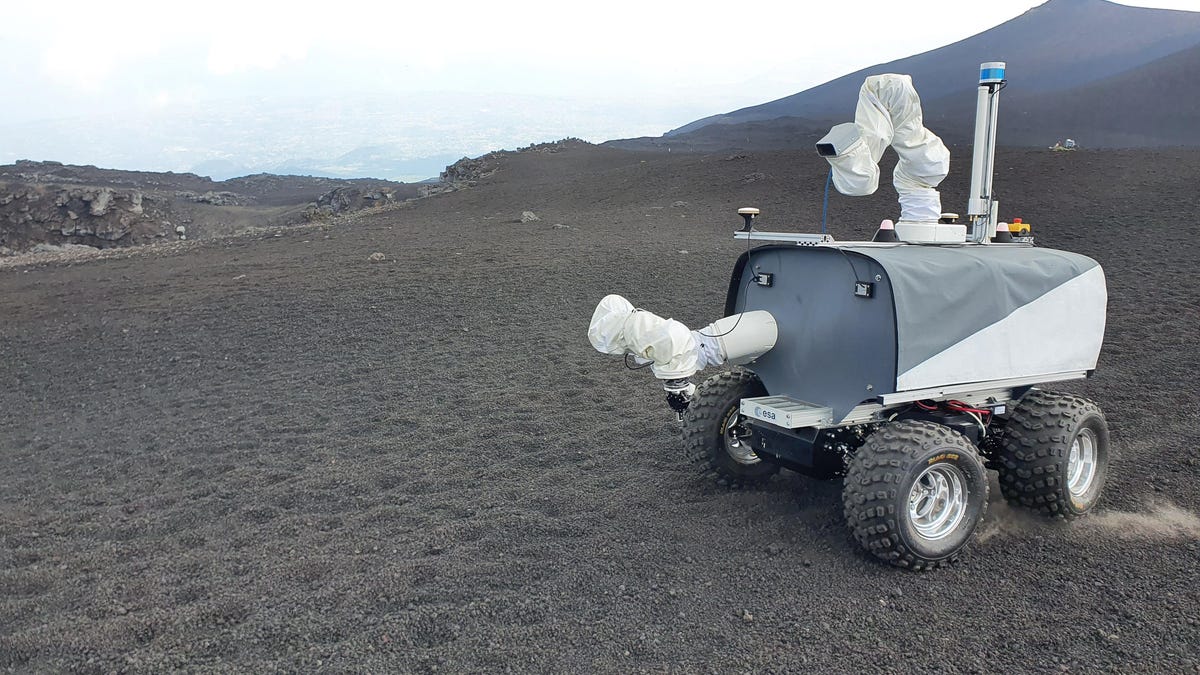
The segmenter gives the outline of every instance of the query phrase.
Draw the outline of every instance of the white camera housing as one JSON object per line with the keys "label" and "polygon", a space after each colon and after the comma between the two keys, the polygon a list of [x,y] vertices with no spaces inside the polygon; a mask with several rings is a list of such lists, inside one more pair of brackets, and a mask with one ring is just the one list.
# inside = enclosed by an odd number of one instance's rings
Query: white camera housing
{"label": "white camera housing", "polygon": [[816,148],[819,155],[825,157],[835,157],[842,156],[856,143],[861,139],[861,134],[856,123],[843,123],[835,126],[821,139],[816,143]]}

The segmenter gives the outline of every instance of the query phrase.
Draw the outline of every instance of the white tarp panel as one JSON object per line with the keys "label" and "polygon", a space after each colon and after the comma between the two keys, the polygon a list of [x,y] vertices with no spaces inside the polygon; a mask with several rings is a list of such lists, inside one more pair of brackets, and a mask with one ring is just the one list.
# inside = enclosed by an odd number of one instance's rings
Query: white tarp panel
{"label": "white tarp panel", "polygon": [[1107,296],[1102,267],[1095,266],[1013,311],[1009,315],[971,335],[902,373],[897,377],[897,391],[905,391],[961,383],[965,383],[1095,369],[1104,336]]}

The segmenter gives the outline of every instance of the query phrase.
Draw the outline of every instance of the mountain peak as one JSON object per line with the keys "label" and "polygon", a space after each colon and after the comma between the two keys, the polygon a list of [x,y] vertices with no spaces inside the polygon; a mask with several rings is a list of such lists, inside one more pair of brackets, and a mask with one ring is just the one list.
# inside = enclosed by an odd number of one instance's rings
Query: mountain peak
{"label": "mountain peak", "polygon": [[[1031,93],[1050,100],[1071,90],[1131,72],[1200,44],[1200,12],[1130,7],[1105,0],[1049,0],[1023,14],[977,35],[924,53],[863,69],[782,99],[699,120],[665,134],[663,143],[686,145],[688,135],[703,130],[702,138],[708,147],[728,136],[728,147],[780,147],[755,141],[751,136],[780,136],[779,128],[815,130],[853,118],[859,88],[866,76],[890,72],[911,74],[929,119],[948,120],[952,128],[960,122],[946,117],[947,112],[959,112],[961,100],[973,100],[975,87],[974,70],[980,62],[1006,60],[1012,91],[1021,93],[1032,106]],[[1136,105],[1140,101],[1121,99],[1116,91],[1112,105]],[[1200,97],[1192,87],[1179,96]],[[1103,110],[1086,112],[1091,119],[1104,114]],[[1163,137],[1160,144],[1172,143],[1171,139]]]}

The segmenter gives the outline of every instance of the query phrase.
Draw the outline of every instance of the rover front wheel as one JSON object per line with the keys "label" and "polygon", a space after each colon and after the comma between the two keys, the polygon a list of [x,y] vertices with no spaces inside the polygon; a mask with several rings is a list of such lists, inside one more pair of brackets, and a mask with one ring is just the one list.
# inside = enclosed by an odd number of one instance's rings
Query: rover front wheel
{"label": "rover front wheel", "polygon": [[779,471],[779,465],[756,454],[750,444],[749,432],[740,413],[740,399],[767,395],[759,377],[748,371],[738,369],[717,374],[709,378],[697,387],[694,397],[683,417],[682,433],[684,446],[689,458],[706,472],[714,475],[718,483],[734,488],[764,483]]}
{"label": "rover front wheel", "polygon": [[973,536],[986,511],[988,492],[986,471],[975,446],[963,435],[945,426],[925,421],[906,420],[887,424],[869,436],[850,461],[844,481],[843,503],[846,520],[856,540],[872,554],[897,566],[918,570],[932,568],[954,561]]}

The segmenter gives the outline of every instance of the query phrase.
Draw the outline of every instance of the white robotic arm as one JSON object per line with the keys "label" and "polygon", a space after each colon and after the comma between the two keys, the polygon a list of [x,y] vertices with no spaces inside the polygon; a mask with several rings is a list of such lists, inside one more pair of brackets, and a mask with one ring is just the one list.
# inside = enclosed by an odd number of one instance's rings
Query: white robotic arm
{"label": "white robotic arm", "polygon": [[684,380],[704,368],[725,363],[738,364],[749,363],[771,349],[777,338],[777,326],[774,318],[769,312],[758,310],[723,318],[699,330],[693,331],[675,319],[665,319],[647,311],[637,309],[621,295],[608,295],[596,306],[588,331],[589,340],[595,349],[603,353],[617,355],[630,354],[641,363],[650,363],[656,378],[667,381]]}
{"label": "white robotic arm", "polygon": [[874,193],[878,189],[879,174],[878,163],[884,151],[890,144],[900,156],[893,175],[893,182],[899,196],[902,223],[937,223],[941,213],[940,197],[935,188],[947,175],[949,168],[949,152],[940,138],[924,127],[920,101],[909,75],[886,74],[868,77],[861,88],[854,122],[837,125],[817,144],[818,153],[828,160],[833,170],[833,183],[841,194],[860,196]]}

